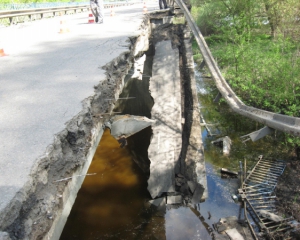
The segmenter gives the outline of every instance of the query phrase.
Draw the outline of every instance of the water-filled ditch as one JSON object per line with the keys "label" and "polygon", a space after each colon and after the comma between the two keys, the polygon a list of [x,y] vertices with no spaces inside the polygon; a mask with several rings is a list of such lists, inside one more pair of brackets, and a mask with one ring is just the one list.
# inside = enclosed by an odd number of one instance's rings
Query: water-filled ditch
{"label": "water-filled ditch", "polygon": [[[79,192],[60,239],[173,239],[216,239],[218,234],[213,228],[213,224],[223,217],[238,216],[241,209],[239,204],[233,201],[232,196],[236,191],[240,183],[238,178],[226,178],[220,174],[220,168],[227,168],[234,171],[239,171],[239,162],[246,159],[248,167],[254,166],[258,155],[274,153],[274,141],[270,138],[266,137],[268,141],[261,140],[255,143],[250,142],[242,143],[239,137],[257,129],[259,126],[255,123],[230,111],[225,102],[212,103],[218,92],[211,78],[202,78],[200,71],[196,71],[196,80],[201,112],[210,129],[214,136],[209,136],[206,128],[202,127],[202,137],[205,150],[206,171],[207,177],[208,197],[205,201],[194,206],[179,205],[167,206],[166,210],[155,208],[149,203],[150,196],[147,190],[147,181],[149,174],[146,167],[149,163],[147,152],[152,132],[150,127],[134,135],[128,139],[128,146],[121,148],[118,142],[110,135],[109,130],[105,131],[88,172],[96,175],[88,175],[85,180]],[[134,99],[120,100],[113,111],[125,114],[140,115],[150,117],[150,110],[154,102],[149,93],[149,79],[151,75],[152,55],[150,50],[147,55],[143,81],[131,80],[130,75],[125,79],[126,85],[120,97],[136,96]],[[222,149],[212,144],[211,141],[223,136],[229,136],[233,142],[230,154],[226,156],[222,154]]]}
{"label": "water-filled ditch", "polygon": [[[213,229],[213,223],[217,222],[221,217],[238,216],[240,208],[233,200],[231,196],[239,186],[239,180],[235,178],[223,178],[220,173],[220,168],[224,167],[238,172],[239,162],[246,158],[249,166],[253,165],[257,156],[265,152],[267,145],[260,142],[243,144],[238,138],[240,129],[246,130],[244,123],[248,122],[248,130],[252,129],[255,125],[230,112],[225,103],[215,104],[211,101],[216,93],[212,80],[208,78],[201,78],[201,74],[197,70],[196,78],[201,111],[207,123],[215,124],[210,126],[212,133],[219,134],[215,136],[208,136],[207,130],[203,128],[202,135],[205,148],[205,156],[207,173],[208,193],[208,198],[194,209],[184,206],[171,207],[164,213],[152,208],[147,202],[150,198],[147,188],[147,175],[136,164],[133,159],[144,155],[151,135],[151,128],[147,128],[129,140],[129,147],[120,149],[118,142],[110,135],[109,130],[105,131],[88,173],[98,173],[95,175],[87,176],[80,190],[61,237],[61,239],[213,239],[213,235],[217,234]],[[229,156],[223,156],[221,148],[211,144],[211,140],[223,135],[229,135],[233,141],[232,149]],[[131,85],[131,89],[137,88]],[[131,100],[127,100],[128,105]],[[127,109],[127,113],[131,111]]]}

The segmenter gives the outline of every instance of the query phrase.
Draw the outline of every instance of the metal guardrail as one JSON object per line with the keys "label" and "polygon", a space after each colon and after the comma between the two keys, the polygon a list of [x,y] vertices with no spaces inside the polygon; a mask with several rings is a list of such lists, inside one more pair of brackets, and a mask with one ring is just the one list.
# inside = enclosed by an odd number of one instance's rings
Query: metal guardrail
{"label": "metal guardrail", "polygon": [[[13,19],[19,17],[28,16],[31,21],[34,15],[39,15],[41,19],[42,17],[43,19],[44,14],[52,14],[52,16],[56,16],[56,13],[65,15],[68,12],[73,12],[75,13],[84,11],[89,10],[90,6],[89,4],[81,4],[83,5],[72,6],[54,7],[46,8],[42,8],[26,9],[18,10],[0,11],[0,19],[3,19],[8,18],[11,25],[13,23]],[[104,3],[104,8],[107,8],[131,5],[137,2],[127,2],[123,1],[125,2],[118,2]]]}
{"label": "metal guardrail", "polygon": [[32,9],[41,8],[61,7],[68,6],[89,5],[89,1],[84,1],[86,2],[36,2],[18,3],[0,3],[0,11],[3,10],[9,11],[10,10]]}
{"label": "metal guardrail", "polygon": [[293,135],[299,137],[300,135],[300,118],[293,117],[262,110],[246,105],[237,97],[224,78],[221,73],[201,33],[198,27],[192,17],[186,6],[182,0],[175,0],[177,4],[183,11],[186,19],[190,28],[193,33],[199,47],[204,60],[212,76],[219,91],[232,109],[234,111],[239,114],[247,117],[253,120],[261,123],[270,127]]}
{"label": "metal guardrail", "polygon": [[[285,168],[286,164],[283,160],[271,159],[265,159],[261,156],[259,156],[259,160],[255,166],[249,174],[243,183],[241,189],[239,189],[239,193],[242,199],[245,204],[245,211],[247,207],[247,209],[257,226],[261,231],[263,236],[272,236],[279,232],[285,232],[293,228],[294,220],[292,217],[286,218],[279,216],[277,212],[275,204],[276,202],[276,196],[274,191],[277,184],[278,179],[282,174]],[[253,232],[253,233],[255,237],[255,233]]]}

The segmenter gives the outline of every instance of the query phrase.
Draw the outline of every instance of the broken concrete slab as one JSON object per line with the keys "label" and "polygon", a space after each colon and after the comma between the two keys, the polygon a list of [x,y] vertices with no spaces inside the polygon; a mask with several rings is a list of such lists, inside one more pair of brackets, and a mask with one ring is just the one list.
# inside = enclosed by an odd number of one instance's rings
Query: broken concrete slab
{"label": "broken concrete slab", "polygon": [[[230,239],[234,239],[243,240],[244,238],[240,238],[240,234],[243,237],[243,236],[247,239],[253,239],[252,234],[250,230],[247,226],[244,221],[238,220],[239,219],[235,216],[230,216],[232,217],[225,217],[220,219],[219,222],[213,224],[214,229],[220,233],[224,233],[224,231],[225,231]],[[236,230],[231,230],[234,229]],[[227,232],[228,230],[228,234]]]}
{"label": "broken concrete slab", "polygon": [[[184,118],[185,116],[185,130],[183,134],[183,138],[188,144],[185,156],[182,162],[183,169],[181,169],[182,173],[185,173],[187,180],[195,182],[198,185],[204,187],[203,194],[201,198],[201,201],[205,200],[208,196],[207,186],[206,171],[204,156],[204,151],[201,132],[200,113],[198,97],[195,76],[193,54],[190,40],[184,40],[185,58],[187,67],[184,72],[184,78],[186,79],[184,88],[185,90],[185,101],[189,103],[189,109],[185,109]],[[185,135],[186,133],[190,133],[189,135]]]}
{"label": "broken concrete slab", "polygon": [[164,212],[165,214],[166,210],[166,198],[164,197],[160,198],[159,198],[152,200],[150,200],[149,203],[153,205],[154,207],[155,205],[156,210],[161,211],[159,212]]}
{"label": "broken concrete slab", "polygon": [[181,100],[179,64],[179,53],[178,49],[173,49],[172,46],[171,41],[160,41],[155,46],[155,55],[153,61],[153,68],[152,77],[150,80],[150,91],[154,101],[154,105],[151,111],[152,119],[156,121],[154,125],[152,126],[153,134],[150,145],[148,149],[148,155],[151,162],[150,167],[150,176],[148,180],[148,189],[153,199],[154,198],[160,196],[162,193],[175,192],[175,165],[179,160],[182,140],[181,117]]}
{"label": "broken concrete slab", "polygon": [[0,240],[11,240],[11,239],[8,233],[6,232],[0,232]]}
{"label": "broken concrete slab", "polygon": [[157,198],[149,201],[149,203],[150,203],[155,206],[157,207],[160,206],[164,206],[166,204],[166,200],[165,197],[161,197],[163,198]]}
{"label": "broken concrete slab", "polygon": [[142,116],[124,115],[117,115],[110,119],[110,121],[108,121],[112,124],[106,124],[111,130],[111,134],[114,138],[118,140],[121,138],[127,138],[140,131],[152,125],[155,121]]}
{"label": "broken concrete slab", "polygon": [[203,199],[203,195],[205,188],[199,184],[197,184],[197,185],[194,192],[191,200],[192,204],[196,204],[201,202]]}
{"label": "broken concrete slab", "polygon": [[182,200],[182,196],[181,195],[178,195],[174,196],[167,196],[167,204],[181,204],[183,199]]}
{"label": "broken concrete slab", "polygon": [[232,141],[231,140],[228,136],[224,136],[226,137],[219,138],[211,142],[213,144],[219,145],[223,147],[223,154],[225,155],[229,155],[231,148]]}
{"label": "broken concrete slab", "polygon": [[274,133],[274,129],[271,128],[267,126],[264,126],[264,127],[258,130],[246,135],[239,137],[244,140],[242,141],[245,142],[251,139],[254,142],[260,139],[269,134]]}
{"label": "broken concrete slab", "polygon": [[221,168],[220,172],[224,174],[228,174],[233,176],[237,176],[238,174],[238,172],[229,170],[225,168]]}
{"label": "broken concrete slab", "polygon": [[236,216],[230,216],[232,217],[228,217],[219,219],[219,222],[218,222],[214,224],[213,225],[216,230],[220,233],[228,229],[231,229],[233,225],[234,226],[237,222],[237,220],[238,220]]}
{"label": "broken concrete slab", "polygon": [[262,210],[258,211],[259,216],[265,218],[266,218],[272,221],[276,222],[280,222],[284,220],[284,218],[268,211],[266,210]]}
{"label": "broken concrete slab", "polygon": [[133,79],[135,79],[142,80],[143,76],[144,64],[146,59],[146,55],[144,54],[143,53],[142,57],[136,58],[134,62],[133,73],[134,74],[130,77]]}
{"label": "broken concrete slab", "polygon": [[190,191],[192,192],[190,193],[194,193],[195,189],[196,191],[197,184],[196,183],[192,181],[188,181],[187,183]]}
{"label": "broken concrete slab", "polygon": [[231,240],[244,240],[244,237],[238,232],[236,228],[231,228],[233,229],[229,229],[225,231],[227,235],[228,235]]}

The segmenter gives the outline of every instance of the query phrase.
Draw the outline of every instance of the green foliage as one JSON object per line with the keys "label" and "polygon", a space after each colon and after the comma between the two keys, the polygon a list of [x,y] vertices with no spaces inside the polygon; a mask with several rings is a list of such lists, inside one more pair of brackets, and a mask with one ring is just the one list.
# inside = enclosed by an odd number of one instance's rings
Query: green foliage
{"label": "green foliage", "polygon": [[[216,0],[200,1],[194,0],[197,4],[194,5],[192,0],[192,13],[197,22],[201,31],[206,36],[206,40],[220,68],[229,84],[238,96],[248,105],[274,112],[297,117],[300,117],[300,32],[298,29],[299,24],[296,19],[299,18],[300,10],[300,2],[295,0],[278,1],[274,0]],[[300,146],[300,139],[285,134],[283,138],[283,142],[294,147]],[[201,57],[197,53],[197,58]]]}
{"label": "green foliage", "polygon": [[229,83],[238,96],[247,104],[267,110],[293,116],[300,116],[300,63],[300,58],[297,56],[299,52],[296,44],[287,40],[269,41],[271,40],[261,40],[261,38],[257,38],[250,41],[244,41],[238,39],[239,44],[231,43],[222,43],[214,42],[210,44],[211,50]]}
{"label": "green foliage", "polygon": [[56,2],[84,2],[81,0],[71,0],[73,1],[67,0],[58,0],[60,1],[56,0],[0,0],[0,4],[11,4],[28,3],[39,3]]}

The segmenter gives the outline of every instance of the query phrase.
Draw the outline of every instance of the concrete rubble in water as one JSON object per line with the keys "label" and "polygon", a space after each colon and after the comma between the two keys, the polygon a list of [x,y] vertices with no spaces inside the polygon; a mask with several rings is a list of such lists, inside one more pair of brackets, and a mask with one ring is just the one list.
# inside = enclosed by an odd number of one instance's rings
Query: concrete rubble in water
{"label": "concrete rubble in water", "polygon": [[106,123],[106,126],[111,129],[111,134],[114,138],[118,140],[122,138],[127,138],[140,131],[150,126],[155,123],[155,120],[147,119],[149,118],[141,116],[125,115],[119,115],[110,119],[110,121]]}
{"label": "concrete rubble in water", "polygon": [[[164,195],[165,204],[171,205],[192,204],[196,204],[204,200],[207,196],[207,189],[205,168],[201,135],[200,117],[198,107],[198,102],[193,69],[194,65],[191,47],[189,40],[190,35],[185,33],[183,29],[173,27],[172,31],[177,32],[172,35],[164,29],[172,28],[171,24],[165,24],[158,19],[151,23],[154,28],[153,36],[153,45],[155,49],[155,53],[153,60],[152,76],[150,79],[150,93],[154,100],[154,105],[151,111],[151,118],[156,121],[152,128],[153,133],[148,151],[149,160],[151,161],[150,168],[150,176],[148,180],[148,189],[153,199],[157,198],[162,199]],[[181,72],[180,68],[189,70]],[[181,39],[179,35],[188,39]],[[186,60],[181,61],[182,57]],[[189,110],[193,107],[193,111]]]}

